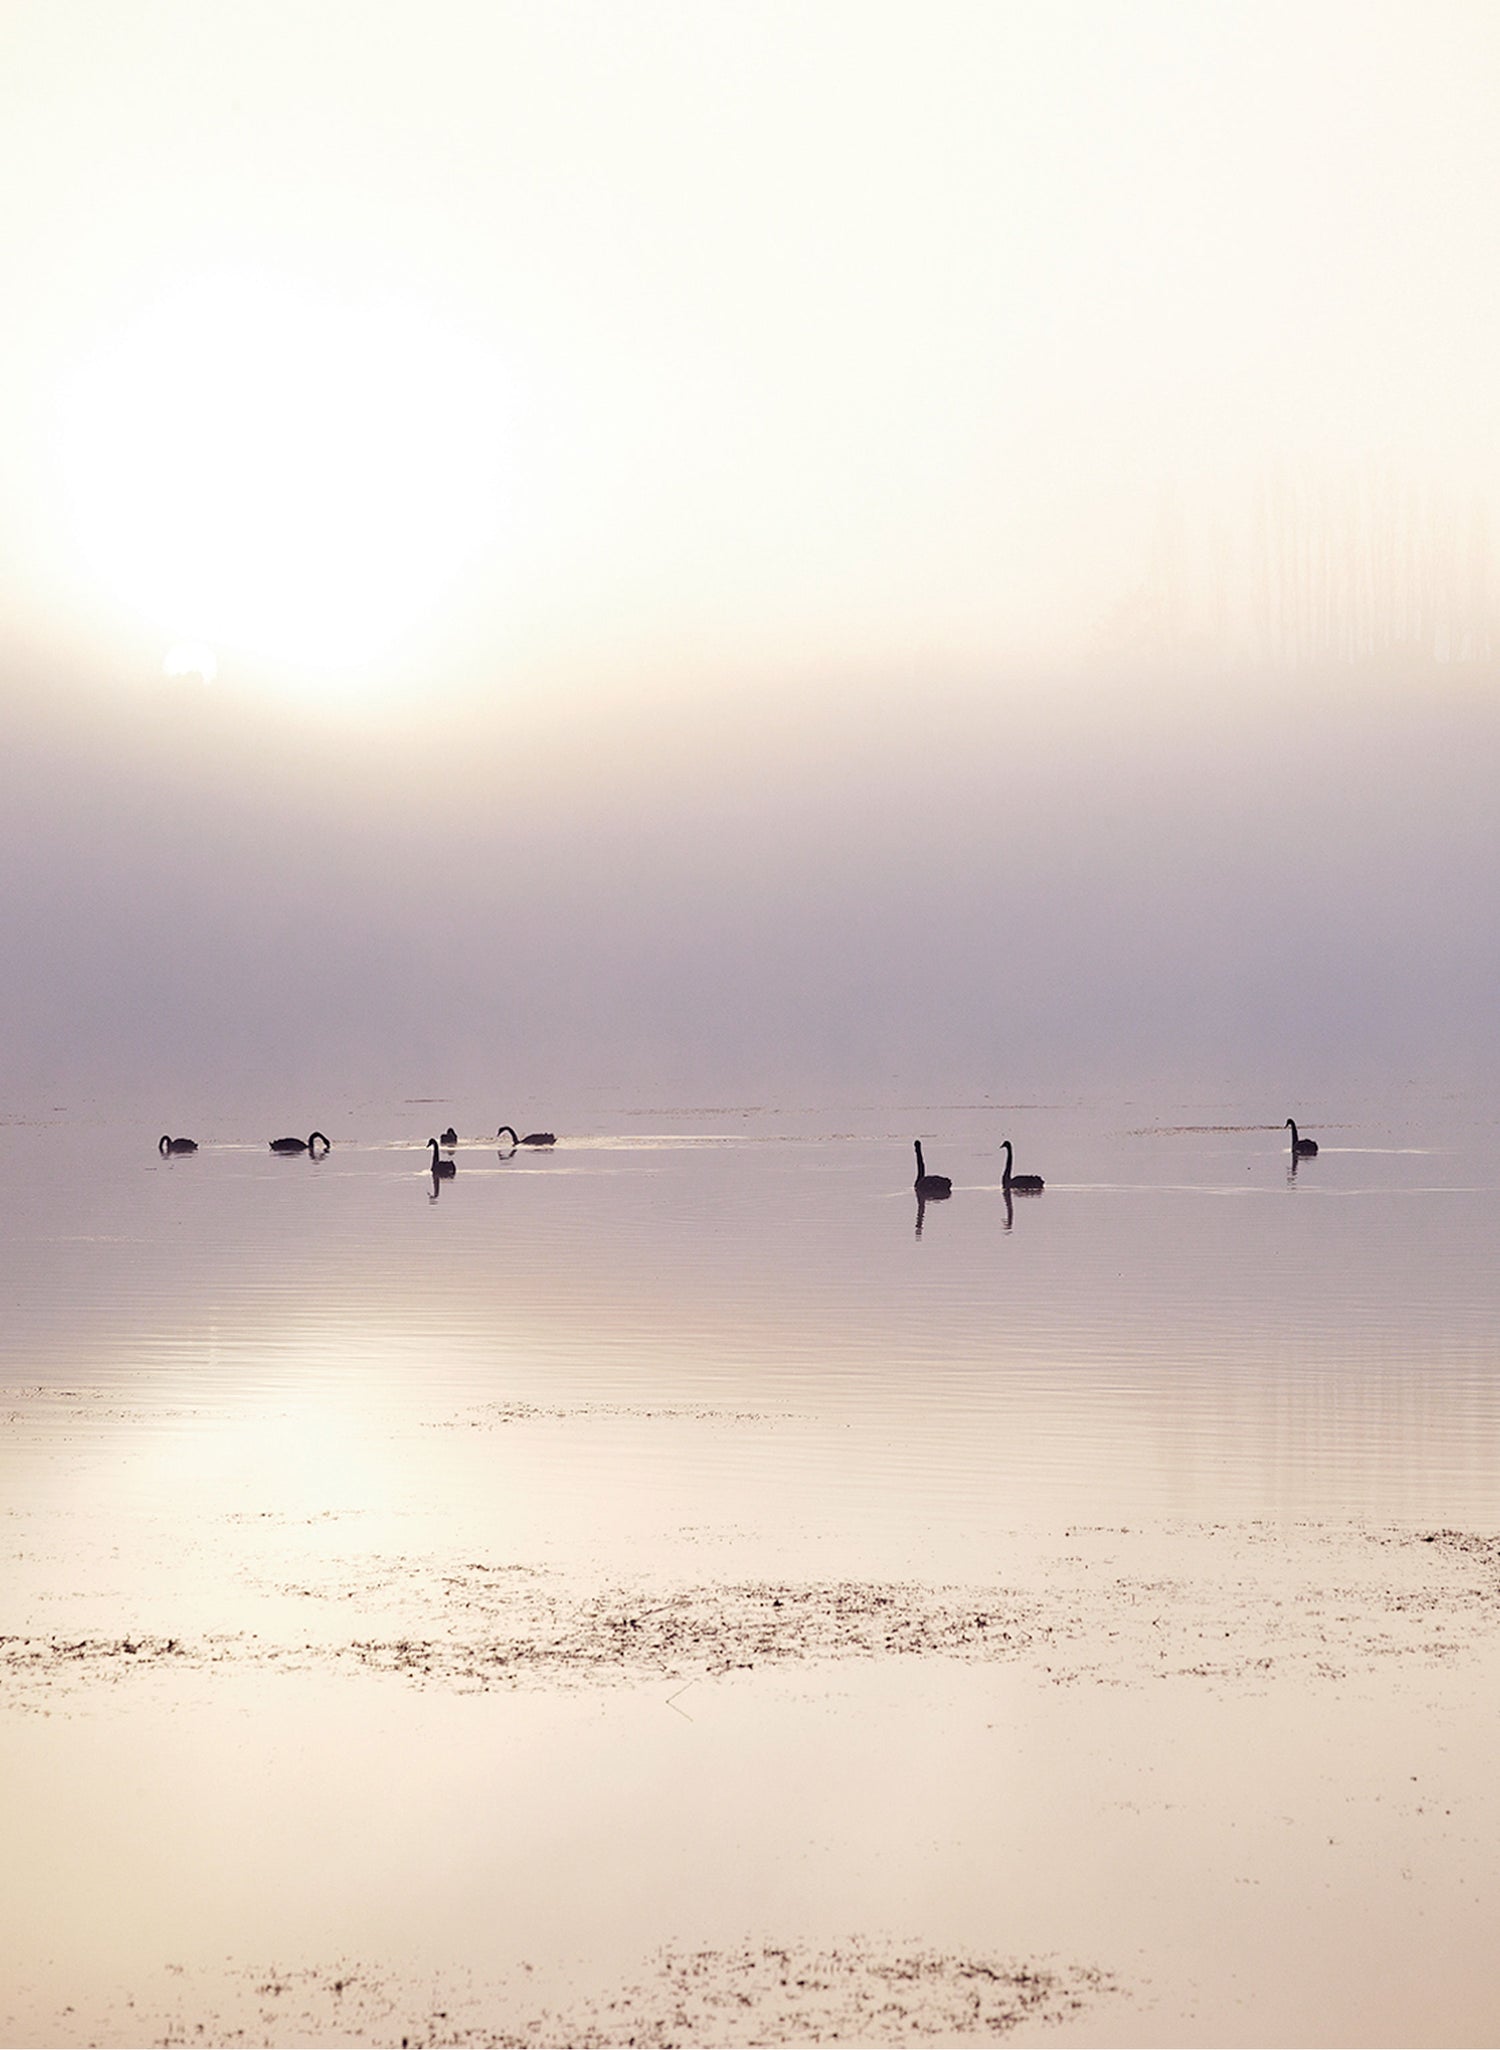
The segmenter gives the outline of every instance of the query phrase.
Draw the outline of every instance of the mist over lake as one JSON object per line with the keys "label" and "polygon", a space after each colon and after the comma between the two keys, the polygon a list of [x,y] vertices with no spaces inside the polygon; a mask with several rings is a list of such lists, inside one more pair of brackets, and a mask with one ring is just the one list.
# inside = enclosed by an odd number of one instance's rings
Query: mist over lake
{"label": "mist over lake", "polygon": [[1020,1091],[1179,1081],[1210,1092],[1250,1082],[1346,1109],[1366,1084],[1476,1072],[1488,1042],[1496,925],[1493,695],[1469,669],[1431,669],[1419,679],[1129,671],[851,679],[810,708],[790,686],[705,685],[704,690],[446,714],[355,732],[165,683],[125,697],[39,684],[12,731],[3,835],[17,973],[3,998],[15,1079],[58,1099],[98,1090],[206,1114],[251,1084],[297,1094],[345,1080],[469,1092],[643,1087],[658,1076],[701,1096]]}

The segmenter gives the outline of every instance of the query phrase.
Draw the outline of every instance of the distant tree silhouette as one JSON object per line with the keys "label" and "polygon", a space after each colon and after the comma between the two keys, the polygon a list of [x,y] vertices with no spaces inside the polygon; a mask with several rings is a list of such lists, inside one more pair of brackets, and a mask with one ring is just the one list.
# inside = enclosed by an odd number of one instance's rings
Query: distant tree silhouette
{"label": "distant tree silhouette", "polygon": [[1352,466],[1339,475],[1273,466],[1255,481],[1239,546],[1224,519],[1186,516],[1175,484],[1163,489],[1141,580],[1113,609],[1104,630],[1115,649],[1173,661],[1213,654],[1225,660],[1248,656],[1271,668],[1387,667],[1395,663],[1486,663],[1497,654],[1487,503],[1477,492],[1465,509],[1452,491],[1402,475],[1388,463]]}

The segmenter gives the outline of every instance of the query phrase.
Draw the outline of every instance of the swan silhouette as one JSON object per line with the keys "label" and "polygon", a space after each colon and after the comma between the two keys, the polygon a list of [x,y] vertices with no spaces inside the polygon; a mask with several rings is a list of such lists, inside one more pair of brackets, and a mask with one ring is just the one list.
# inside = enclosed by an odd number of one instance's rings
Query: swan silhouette
{"label": "swan silhouette", "polygon": [[1002,1142],[1006,1158],[1002,1179],[1002,1188],[1008,1193],[1039,1193],[1046,1187],[1043,1178],[1034,1174],[1015,1175],[1012,1171],[1013,1154],[1012,1143],[1007,1139]]}
{"label": "swan silhouette", "polygon": [[458,1136],[454,1127],[450,1126],[441,1133],[441,1144],[445,1147],[454,1147],[458,1142]]}
{"label": "swan silhouette", "polygon": [[919,1199],[945,1198],[951,1194],[952,1185],[950,1177],[926,1173],[921,1141],[917,1139],[914,1143],[917,1170],[914,1187]]}
{"label": "swan silhouette", "polygon": [[1289,1118],[1285,1123],[1292,1133],[1291,1150],[1293,1159],[1316,1156],[1319,1152],[1318,1141],[1300,1137],[1295,1122]]}
{"label": "swan silhouette", "polygon": [[432,1153],[431,1171],[435,1182],[441,1179],[453,1178],[456,1174],[456,1163],[450,1160],[444,1160],[439,1157],[439,1143],[437,1139],[430,1139],[427,1143]]}
{"label": "swan silhouette", "polygon": [[316,1155],[320,1146],[324,1154],[331,1148],[327,1136],[315,1130],[306,1140],[294,1137],[282,1137],[269,1142],[271,1149],[280,1154],[295,1154],[305,1152]]}
{"label": "swan silhouette", "polygon": [[534,1132],[521,1136],[517,1135],[514,1128],[508,1125],[502,1125],[496,1133],[497,1142],[508,1134],[513,1146],[522,1145],[541,1147],[555,1145],[557,1136],[551,1132]]}
{"label": "swan silhouette", "polygon": [[159,1153],[164,1156],[180,1153],[185,1154],[197,1151],[197,1142],[189,1138],[181,1137],[174,1138],[165,1133],[159,1141]]}

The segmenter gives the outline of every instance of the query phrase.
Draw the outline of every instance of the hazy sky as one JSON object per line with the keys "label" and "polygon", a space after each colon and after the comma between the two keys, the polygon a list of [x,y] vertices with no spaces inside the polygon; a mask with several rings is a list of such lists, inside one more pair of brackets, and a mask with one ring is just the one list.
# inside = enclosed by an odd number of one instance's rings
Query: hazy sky
{"label": "hazy sky", "polygon": [[[397,1090],[713,1089],[733,1097],[785,1086],[1030,1089],[1137,1073],[1267,1077],[1295,1100],[1345,1070],[1442,1071],[1487,1057],[1497,933],[1489,531],[1500,385],[1500,16],[1487,4],[433,5],[10,0],[0,12],[0,449],[0,655],[8,706],[3,825],[7,1087],[308,1091],[348,1079]],[[1389,626],[1377,662],[1343,659],[1385,600]]]}

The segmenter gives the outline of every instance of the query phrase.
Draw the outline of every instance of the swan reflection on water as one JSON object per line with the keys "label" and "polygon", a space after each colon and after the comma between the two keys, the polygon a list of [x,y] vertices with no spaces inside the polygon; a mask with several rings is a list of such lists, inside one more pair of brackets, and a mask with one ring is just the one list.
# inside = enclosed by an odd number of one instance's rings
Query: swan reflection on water
{"label": "swan reflection on water", "polygon": [[[927,1202],[947,1200],[944,1191],[930,1196],[918,1186],[916,1193],[915,1237],[921,1239],[923,1232]],[[1014,1218],[1014,1204],[1011,1191],[1008,1187],[1002,1187],[1004,1210],[1003,1232],[1009,1233],[1013,1230]]]}

